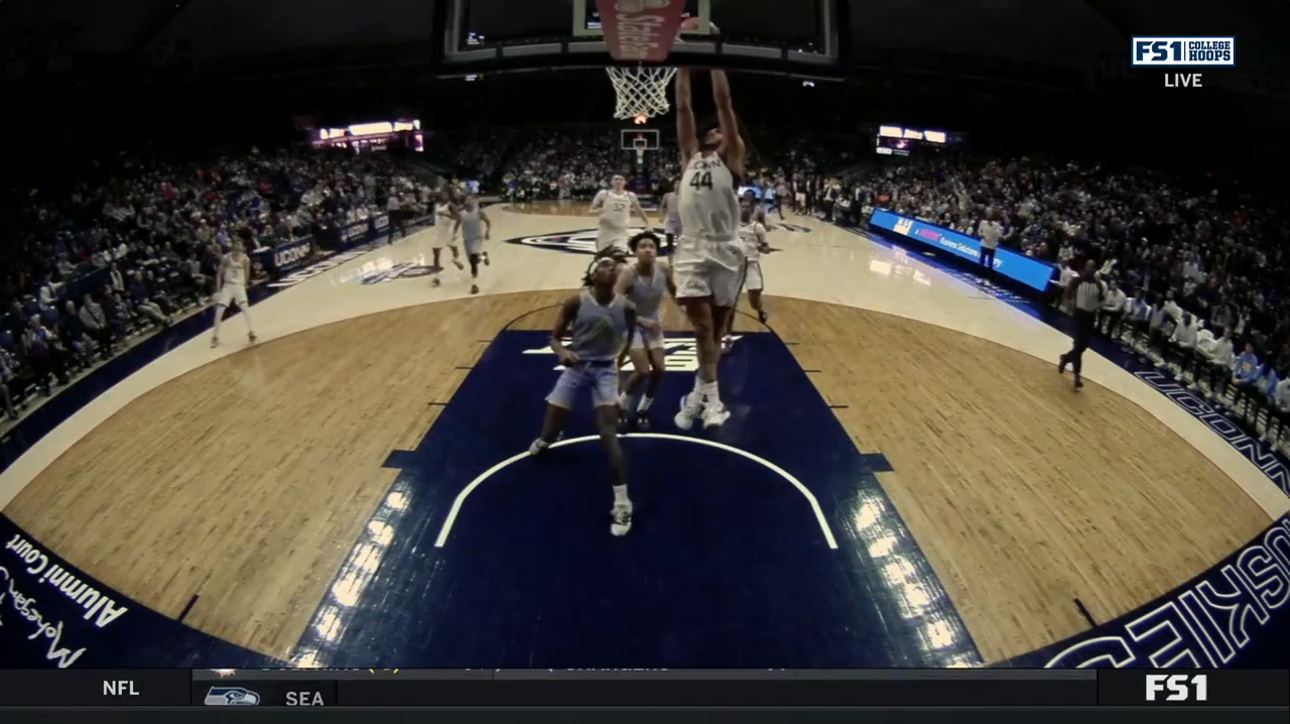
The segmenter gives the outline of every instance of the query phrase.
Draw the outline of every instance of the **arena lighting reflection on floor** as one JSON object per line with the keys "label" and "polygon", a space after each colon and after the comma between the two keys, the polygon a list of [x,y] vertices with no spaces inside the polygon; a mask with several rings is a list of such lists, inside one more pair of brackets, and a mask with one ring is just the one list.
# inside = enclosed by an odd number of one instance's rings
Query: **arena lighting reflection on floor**
{"label": "arena lighting reflection on floor", "polygon": [[[322,642],[334,642],[339,640],[354,617],[364,613],[356,607],[368,587],[375,581],[383,559],[393,541],[396,527],[408,511],[411,492],[406,482],[398,481],[392,487],[374,514],[348,555],[325,599],[308,627]],[[303,647],[292,653],[291,664],[301,668],[315,668],[324,666],[315,647]]]}
{"label": "arena lighting reflection on floor", "polygon": [[[900,616],[917,623],[922,645],[925,651],[959,650],[971,646],[966,628],[955,612],[952,604],[939,581],[935,577],[905,525],[884,495],[871,489],[860,488],[852,499],[846,503],[850,511],[848,531],[854,538],[853,550],[859,553],[857,564],[876,568],[880,571],[891,598],[899,603]],[[944,666],[958,668],[984,665],[979,656],[957,654],[944,661]]]}

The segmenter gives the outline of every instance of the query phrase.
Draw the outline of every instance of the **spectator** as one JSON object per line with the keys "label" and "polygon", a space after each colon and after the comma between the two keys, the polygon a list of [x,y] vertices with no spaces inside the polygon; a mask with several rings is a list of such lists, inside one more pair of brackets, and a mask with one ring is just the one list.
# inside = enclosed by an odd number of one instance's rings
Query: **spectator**
{"label": "spectator", "polygon": [[1103,328],[1105,333],[1113,339],[1118,339],[1121,331],[1121,327],[1127,308],[1127,297],[1116,280],[1112,279],[1108,284],[1108,290],[1101,311],[1100,324]]}
{"label": "spectator", "polygon": [[65,350],[54,332],[45,327],[40,315],[34,315],[30,319],[28,328],[23,338],[27,361],[31,366],[37,382],[44,394],[49,395],[51,390],[49,379],[52,375],[60,386],[67,383]]}
{"label": "spectator", "polygon": [[7,350],[0,349],[0,400],[3,404],[5,414],[11,420],[18,420],[18,413],[14,405],[9,386],[12,381],[16,378],[17,362]]}
{"label": "spectator", "polygon": [[1248,405],[1255,381],[1258,379],[1261,365],[1253,343],[1246,343],[1243,353],[1236,359],[1232,376],[1233,402],[1233,410],[1239,407],[1248,413]]}
{"label": "spectator", "polygon": [[[1230,329],[1225,329],[1220,338],[1214,339],[1211,334],[1207,341],[1198,342],[1198,351],[1207,366],[1208,399],[1219,400],[1225,399],[1228,383],[1234,363],[1232,333]],[[1189,389],[1197,390],[1197,385],[1193,382]]]}
{"label": "spectator", "polygon": [[114,336],[104,309],[94,299],[92,295],[86,294],[81,308],[78,314],[82,326],[87,334],[95,341],[103,359],[108,359],[113,345]]}
{"label": "spectator", "polygon": [[1189,312],[1184,312],[1180,321],[1175,328],[1168,343],[1168,357],[1166,364],[1176,364],[1178,376],[1184,375],[1194,371],[1196,360],[1196,350],[1200,328],[1197,321]]}

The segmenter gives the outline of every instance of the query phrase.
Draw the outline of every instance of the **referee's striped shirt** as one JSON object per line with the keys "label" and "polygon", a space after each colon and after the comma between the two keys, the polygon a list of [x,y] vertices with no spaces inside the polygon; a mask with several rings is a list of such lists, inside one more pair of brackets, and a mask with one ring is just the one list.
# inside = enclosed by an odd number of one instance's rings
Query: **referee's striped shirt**
{"label": "referee's striped shirt", "polygon": [[1075,308],[1085,312],[1094,313],[1098,311],[1102,305],[1104,296],[1104,287],[1102,282],[1093,275],[1085,276],[1081,275],[1073,282],[1075,286]]}

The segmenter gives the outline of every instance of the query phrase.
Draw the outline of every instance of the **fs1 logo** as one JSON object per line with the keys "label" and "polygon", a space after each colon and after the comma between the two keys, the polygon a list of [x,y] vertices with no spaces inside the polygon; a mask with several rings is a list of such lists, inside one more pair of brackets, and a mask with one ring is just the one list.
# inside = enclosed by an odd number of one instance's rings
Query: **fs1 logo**
{"label": "fs1 logo", "polygon": [[1165,694],[1163,701],[1170,702],[1183,702],[1187,701],[1204,702],[1208,700],[1207,691],[1207,675],[1203,674],[1188,675],[1184,674],[1147,674],[1146,679],[1146,700],[1152,702],[1160,700],[1158,695]]}
{"label": "fs1 logo", "polygon": [[1231,36],[1202,36],[1198,37],[1176,36],[1137,36],[1132,39],[1132,66],[1137,67],[1235,67],[1235,38]]}

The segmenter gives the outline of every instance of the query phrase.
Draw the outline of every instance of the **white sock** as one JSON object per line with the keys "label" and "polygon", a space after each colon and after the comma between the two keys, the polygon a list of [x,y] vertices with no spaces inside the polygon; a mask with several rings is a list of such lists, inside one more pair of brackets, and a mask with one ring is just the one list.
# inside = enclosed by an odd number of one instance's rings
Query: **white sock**
{"label": "white sock", "polygon": [[254,331],[249,311],[249,309],[241,309],[240,311],[246,322],[249,335],[254,335]]}
{"label": "white sock", "polygon": [[700,377],[696,375],[693,391],[697,393],[702,393],[704,383]]}
{"label": "white sock", "polygon": [[652,403],[653,399],[650,395],[646,395],[642,397],[637,409],[637,412],[643,413],[647,411]]}
{"label": "white sock", "polygon": [[613,488],[615,504],[622,504],[631,503],[628,497],[627,484],[621,485],[614,485]]}
{"label": "white sock", "polygon": [[718,382],[701,383],[699,391],[704,402],[720,402],[719,395]]}
{"label": "white sock", "polygon": [[620,393],[618,400],[619,408],[626,412],[628,408],[629,397],[626,391]]}

